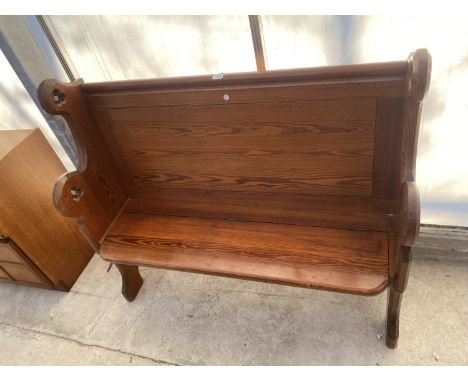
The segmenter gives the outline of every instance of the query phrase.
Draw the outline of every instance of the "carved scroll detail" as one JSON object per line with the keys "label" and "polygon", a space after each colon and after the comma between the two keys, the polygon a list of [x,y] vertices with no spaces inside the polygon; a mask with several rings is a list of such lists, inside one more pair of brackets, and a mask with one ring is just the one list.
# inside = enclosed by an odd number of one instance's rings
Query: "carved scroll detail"
{"label": "carved scroll detail", "polygon": [[402,136],[400,177],[401,187],[400,195],[401,205],[398,225],[399,247],[395,257],[395,273],[392,277],[388,294],[386,334],[386,343],[389,348],[395,348],[398,344],[400,307],[403,295],[407,285],[411,260],[411,247],[415,242],[419,233],[420,217],[420,204],[419,195],[415,180],[416,157],[422,101],[429,87],[431,68],[431,57],[426,49],[419,49],[409,56],[403,119],[403,132]]}
{"label": "carved scroll detail", "polygon": [[401,218],[400,231],[400,243],[409,246],[414,244],[419,233],[420,219],[420,205],[419,194],[415,182],[411,181],[403,183],[402,190],[402,206],[400,214]]}
{"label": "carved scroll detail", "polygon": [[415,175],[417,148],[422,101],[429,88],[431,69],[431,57],[429,53],[426,49],[419,49],[410,55],[408,59],[407,88],[405,99],[403,119],[403,126],[400,175],[401,185],[401,203],[400,233],[401,231],[400,244],[412,245],[415,241],[419,232],[420,209],[419,204],[419,195],[415,182]]}
{"label": "carved scroll detail", "polygon": [[41,83],[38,90],[39,99],[43,107],[48,113],[63,116],[69,125],[77,146],[79,162],[77,171],[66,173],[57,180],[53,192],[53,200],[56,207],[64,215],[76,218],[82,231],[93,246],[97,250],[99,246],[99,242],[109,225],[120,210],[126,199],[118,170],[112,160],[107,147],[88,109],[85,97],[81,91],[82,79],[67,84],[54,80],[46,80]]}

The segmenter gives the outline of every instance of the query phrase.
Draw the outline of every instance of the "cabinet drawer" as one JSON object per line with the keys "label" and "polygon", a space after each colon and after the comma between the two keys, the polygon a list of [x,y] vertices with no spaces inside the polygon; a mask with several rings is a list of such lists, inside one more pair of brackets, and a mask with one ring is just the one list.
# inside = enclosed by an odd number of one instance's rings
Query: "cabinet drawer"
{"label": "cabinet drawer", "polygon": [[17,252],[14,250],[9,242],[0,241],[0,261],[2,261],[14,263],[23,263],[22,259],[18,256]]}
{"label": "cabinet drawer", "polygon": [[45,286],[45,284],[41,278],[25,265],[21,264],[10,263],[0,262],[0,267],[14,280],[12,281],[22,282],[30,284],[43,285]]}
{"label": "cabinet drawer", "polygon": [[50,281],[34,264],[21,249],[17,246],[15,242],[8,238],[0,237],[0,281],[9,281],[15,283],[21,283],[29,285],[47,287],[53,287]]}
{"label": "cabinet drawer", "polygon": [[0,267],[0,280],[11,280],[11,279],[5,271]]}

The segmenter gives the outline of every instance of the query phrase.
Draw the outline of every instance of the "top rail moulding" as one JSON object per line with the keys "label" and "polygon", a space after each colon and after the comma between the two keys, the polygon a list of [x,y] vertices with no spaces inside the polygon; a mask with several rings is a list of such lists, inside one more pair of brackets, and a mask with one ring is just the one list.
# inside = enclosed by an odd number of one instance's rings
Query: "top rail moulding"
{"label": "top rail moulding", "polygon": [[81,87],[83,92],[92,94],[110,92],[148,90],[166,90],[203,87],[215,88],[231,85],[262,85],[310,81],[311,82],[328,82],[365,79],[392,79],[400,80],[405,78],[407,67],[407,61],[394,61],[396,62],[373,63],[307,68],[275,70],[264,72],[249,72],[225,74],[222,79],[213,79],[212,75],[204,75],[160,78],[154,79],[131,80],[107,82],[83,83]]}

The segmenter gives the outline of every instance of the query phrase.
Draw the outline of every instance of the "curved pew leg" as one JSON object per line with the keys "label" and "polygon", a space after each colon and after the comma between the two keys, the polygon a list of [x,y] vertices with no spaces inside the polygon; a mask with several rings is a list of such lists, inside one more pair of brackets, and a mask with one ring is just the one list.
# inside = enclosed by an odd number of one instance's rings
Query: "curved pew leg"
{"label": "curved pew leg", "polygon": [[386,332],[386,346],[393,349],[397,347],[398,340],[399,334],[399,318],[401,301],[402,297],[402,293],[396,292],[393,287],[390,287],[388,291],[387,311]]}
{"label": "curved pew leg", "polygon": [[137,266],[132,266],[123,264],[119,264],[115,263],[116,267],[120,271],[122,278],[122,293],[126,300],[130,302],[135,299],[143,283],[143,280],[140,274]]}
{"label": "curved pew leg", "polygon": [[386,336],[386,345],[392,349],[397,347],[399,332],[399,318],[401,302],[404,290],[406,289],[409,273],[409,268],[411,260],[411,247],[405,246],[400,246],[400,257],[396,276],[392,284],[389,288],[388,294],[387,309]]}

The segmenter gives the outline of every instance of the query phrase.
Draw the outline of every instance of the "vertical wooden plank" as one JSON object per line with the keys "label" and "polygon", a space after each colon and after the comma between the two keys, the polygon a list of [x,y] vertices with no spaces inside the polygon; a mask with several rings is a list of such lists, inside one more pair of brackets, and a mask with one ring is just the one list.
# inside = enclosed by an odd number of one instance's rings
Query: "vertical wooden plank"
{"label": "vertical wooden plank", "polygon": [[113,160],[119,169],[122,179],[124,186],[128,188],[135,186],[132,178],[130,175],[126,161],[123,158],[121,154],[122,150],[111,126],[111,123],[109,119],[109,116],[106,110],[100,109],[100,110],[89,107],[90,113],[94,119],[97,123],[97,127],[100,131],[105,142],[108,148]]}
{"label": "vertical wooden plank", "polygon": [[426,49],[419,49],[411,54],[408,59],[409,67],[407,78],[407,91],[403,110],[401,156],[401,167],[400,174],[402,182],[415,180],[416,159],[422,104],[423,99],[428,90],[431,76],[432,59],[429,53]]}
{"label": "vertical wooden plank", "polygon": [[36,18],[56,55],[68,77],[70,81],[74,81],[80,77],[62,41],[59,35],[55,29],[48,16],[37,15]]}
{"label": "vertical wooden plank", "polygon": [[398,197],[400,186],[400,177],[398,165],[400,158],[400,146],[402,122],[402,98],[381,98],[376,100],[376,119],[375,124],[374,147],[373,181],[372,192],[373,197],[389,199]]}
{"label": "vertical wooden plank", "polygon": [[249,15],[249,20],[252,38],[257,66],[257,70],[260,72],[266,71],[266,63],[263,37],[260,17],[256,15]]}

